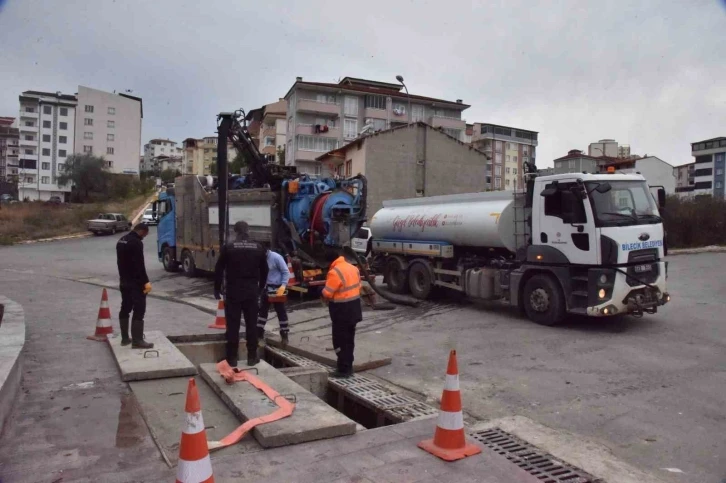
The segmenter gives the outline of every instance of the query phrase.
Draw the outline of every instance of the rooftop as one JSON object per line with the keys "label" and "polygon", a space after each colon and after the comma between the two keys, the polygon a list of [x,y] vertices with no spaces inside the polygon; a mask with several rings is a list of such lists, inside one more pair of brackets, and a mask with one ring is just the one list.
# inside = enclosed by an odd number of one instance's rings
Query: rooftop
{"label": "rooftop", "polygon": [[56,92],[51,92],[28,90],[30,91],[24,91],[21,95],[21,97],[25,96],[26,97],[54,97],[59,99],[73,101],[77,101],[76,95],[72,95],[64,94],[60,93],[60,91]]}
{"label": "rooftop", "polygon": [[400,85],[369,80],[346,77],[337,84],[331,83],[308,82],[298,78],[285,96],[285,100],[289,97],[294,88],[307,86],[358,92],[372,94],[387,95],[414,100],[444,104],[451,107],[456,107],[462,110],[469,108],[471,106],[460,101],[452,101],[411,94],[410,96],[400,91],[401,87]]}
{"label": "rooftop", "polygon": [[476,122],[473,124],[479,124],[485,126],[489,126],[507,129],[513,129],[519,131],[530,133],[534,133],[538,134],[538,131],[534,131],[521,128],[513,126],[508,126],[491,123],[480,122]]}
{"label": "rooftop", "polygon": [[596,157],[585,154],[580,150],[574,149],[569,151],[567,155],[559,158],[555,159],[555,161],[562,160],[583,158],[595,160],[596,161],[603,160],[605,161],[612,158],[602,157]]}

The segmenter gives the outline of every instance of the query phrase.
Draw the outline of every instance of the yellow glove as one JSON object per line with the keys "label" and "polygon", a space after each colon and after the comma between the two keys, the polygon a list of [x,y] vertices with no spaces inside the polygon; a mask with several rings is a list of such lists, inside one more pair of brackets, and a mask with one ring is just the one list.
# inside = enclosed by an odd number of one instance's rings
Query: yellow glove
{"label": "yellow glove", "polygon": [[283,283],[277,290],[275,294],[277,296],[283,296],[285,293],[286,287]]}
{"label": "yellow glove", "polygon": [[148,282],[144,285],[143,292],[145,295],[151,292],[152,288],[151,283]]}

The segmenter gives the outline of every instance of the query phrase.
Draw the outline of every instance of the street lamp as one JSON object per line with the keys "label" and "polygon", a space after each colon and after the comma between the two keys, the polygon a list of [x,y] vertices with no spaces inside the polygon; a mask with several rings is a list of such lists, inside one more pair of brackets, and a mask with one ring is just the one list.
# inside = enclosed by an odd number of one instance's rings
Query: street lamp
{"label": "street lamp", "polygon": [[410,95],[408,91],[407,86],[405,85],[403,77],[401,75],[397,75],[396,78],[402,85],[404,88],[406,92],[408,100],[408,123],[410,124],[412,120],[411,106],[411,102]]}

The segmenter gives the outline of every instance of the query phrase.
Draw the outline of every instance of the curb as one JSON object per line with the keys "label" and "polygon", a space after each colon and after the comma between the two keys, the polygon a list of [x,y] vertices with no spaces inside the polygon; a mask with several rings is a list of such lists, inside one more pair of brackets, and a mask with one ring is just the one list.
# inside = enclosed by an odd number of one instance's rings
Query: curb
{"label": "curb", "polygon": [[672,249],[668,251],[668,256],[686,255],[690,254],[711,253],[719,253],[726,252],[726,246],[721,246],[713,245],[711,246],[692,248],[676,249]]}
{"label": "curb", "polygon": [[73,239],[84,238],[89,237],[93,235],[92,233],[76,233],[78,234],[67,235],[49,238],[41,239],[20,241],[15,243],[15,245],[24,245],[31,244],[48,242],[65,240],[69,239]]}
{"label": "curb", "polygon": [[22,378],[21,363],[21,355],[25,342],[26,333],[24,312],[22,306],[7,298],[0,295],[0,304],[4,305],[4,313],[0,328],[0,369],[0,417],[0,432],[1,434],[5,424],[12,411],[14,403],[18,395]]}

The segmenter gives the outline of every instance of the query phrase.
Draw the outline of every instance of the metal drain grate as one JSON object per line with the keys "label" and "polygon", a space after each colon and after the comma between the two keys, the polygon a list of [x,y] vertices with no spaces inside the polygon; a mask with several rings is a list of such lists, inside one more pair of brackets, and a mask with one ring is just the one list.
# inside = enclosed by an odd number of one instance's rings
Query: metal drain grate
{"label": "metal drain grate", "polygon": [[393,420],[402,422],[425,418],[429,418],[438,414],[439,410],[421,402],[415,402],[413,403],[388,408],[383,411],[393,419]]}
{"label": "metal drain grate", "polygon": [[582,470],[561,461],[549,454],[522,440],[498,428],[472,433],[472,437],[539,479],[544,483],[605,483],[603,479],[596,478]]}

